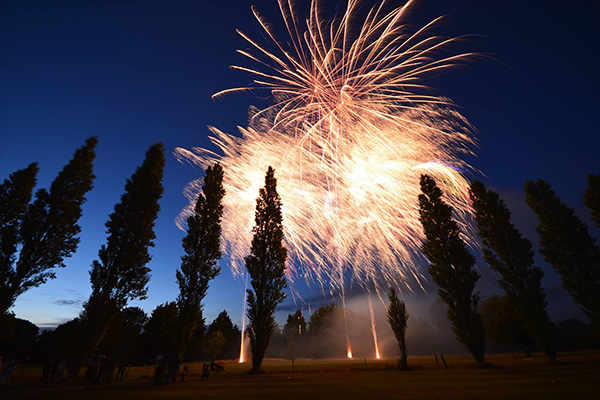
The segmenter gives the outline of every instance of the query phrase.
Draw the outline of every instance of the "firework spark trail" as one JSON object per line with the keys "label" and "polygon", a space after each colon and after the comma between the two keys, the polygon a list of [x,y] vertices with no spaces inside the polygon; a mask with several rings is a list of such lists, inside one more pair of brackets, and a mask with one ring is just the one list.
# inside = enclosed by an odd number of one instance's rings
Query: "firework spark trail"
{"label": "firework spark trail", "polygon": [[[433,175],[445,192],[445,198],[455,210],[455,216],[466,228],[470,211],[468,184],[462,173],[470,168],[459,157],[471,153],[475,143],[470,125],[448,99],[427,94],[424,79],[463,62],[474,55],[468,52],[437,57],[460,37],[448,39],[429,34],[440,18],[415,31],[406,25],[406,15],[413,1],[391,11],[385,2],[369,11],[362,20],[358,0],[349,0],[342,18],[323,17],[319,0],[312,1],[307,22],[302,25],[291,0],[279,0],[286,36],[278,39],[279,30],[266,22],[254,7],[253,12],[272,44],[267,47],[240,32],[256,51],[238,51],[255,63],[256,67],[232,67],[255,75],[254,88],[271,90],[273,104],[263,109],[251,109],[249,127],[240,129],[241,137],[228,134],[211,127],[211,141],[222,151],[222,155],[200,148],[189,150],[178,148],[175,153],[179,160],[205,167],[217,161],[223,165],[225,190],[223,224],[224,250],[235,276],[243,276],[243,258],[250,250],[255,202],[269,164],[277,170],[287,248],[291,251],[286,273],[293,294],[295,280],[302,278],[309,284],[330,285],[342,292],[345,274],[364,287],[374,286],[377,292],[390,286],[421,287],[426,279],[418,266],[423,235],[418,212],[419,179],[422,173]],[[185,192],[191,202],[177,220],[182,228],[200,190],[201,178],[190,183]],[[235,88],[218,92],[216,96],[252,88]]]}
{"label": "firework spark trail", "polygon": [[373,339],[374,339],[375,353],[377,359],[380,359],[380,355],[379,350],[377,333],[376,328],[376,321],[372,302],[370,289],[366,291],[368,291],[368,302],[370,314],[372,331]]}

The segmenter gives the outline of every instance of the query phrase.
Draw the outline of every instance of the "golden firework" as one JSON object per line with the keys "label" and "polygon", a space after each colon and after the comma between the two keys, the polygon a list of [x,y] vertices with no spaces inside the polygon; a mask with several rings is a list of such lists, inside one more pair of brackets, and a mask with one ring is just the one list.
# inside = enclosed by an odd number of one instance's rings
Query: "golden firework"
{"label": "golden firework", "polygon": [[[412,0],[393,10],[385,0],[365,13],[358,0],[349,0],[340,18],[332,18],[324,13],[320,1],[312,0],[308,18],[302,22],[291,0],[279,0],[285,35],[278,38],[279,30],[265,21],[253,6],[252,11],[272,43],[264,45],[239,32],[253,47],[254,51],[238,50],[253,61],[254,67],[232,67],[256,75],[253,87],[228,89],[214,95],[265,88],[272,94],[272,104],[264,109],[251,109],[249,127],[240,129],[241,136],[230,135],[212,127],[212,142],[222,151],[221,155],[202,148],[176,149],[177,158],[205,167],[218,160],[224,166],[224,188],[223,245],[234,274],[243,273],[243,257],[249,254],[256,197],[269,164],[277,170],[278,191],[282,199],[286,245],[292,256],[288,262],[287,277],[292,288],[295,280],[302,277],[310,284],[342,286],[347,278],[365,286],[386,287],[390,285],[410,288],[423,282],[424,277],[418,265],[423,234],[418,211],[419,178],[424,173],[434,176],[445,191],[446,199],[453,207],[459,221],[466,224],[470,211],[468,183],[461,172],[469,168],[460,157],[473,151],[474,139],[470,125],[448,99],[428,94],[423,79],[460,63],[474,55],[469,52],[442,56],[458,38],[447,39],[430,33],[440,18],[415,31],[406,23]],[[198,178],[185,189],[191,205],[179,216],[178,223],[181,227],[192,210],[201,182]]]}

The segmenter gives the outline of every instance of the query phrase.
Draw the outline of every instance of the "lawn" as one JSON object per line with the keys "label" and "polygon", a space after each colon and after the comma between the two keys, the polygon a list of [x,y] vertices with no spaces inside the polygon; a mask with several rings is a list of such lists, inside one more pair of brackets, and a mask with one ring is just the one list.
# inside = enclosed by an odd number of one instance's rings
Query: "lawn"
{"label": "lawn", "polygon": [[260,375],[246,375],[250,364],[224,363],[225,372],[212,375],[209,381],[199,381],[201,364],[191,364],[189,382],[166,385],[152,385],[153,367],[136,367],[131,369],[126,380],[120,383],[84,385],[80,382],[65,382],[58,387],[39,388],[35,383],[41,375],[41,367],[28,366],[24,372],[21,367],[15,371],[11,387],[0,390],[0,399],[110,399],[183,399],[200,397],[214,399],[261,399],[282,398],[286,400],[349,399],[483,399],[598,399],[600,394],[600,353],[569,353],[559,355],[560,364],[550,365],[540,356],[531,358],[515,357],[511,354],[489,355],[486,360],[492,364],[488,369],[477,369],[468,356],[446,356],[447,370],[442,363],[437,367],[433,356],[408,358],[412,371],[397,371],[394,367],[396,359],[375,360],[365,359],[343,360],[295,360],[293,373],[291,360],[266,360],[264,365],[265,373]]}

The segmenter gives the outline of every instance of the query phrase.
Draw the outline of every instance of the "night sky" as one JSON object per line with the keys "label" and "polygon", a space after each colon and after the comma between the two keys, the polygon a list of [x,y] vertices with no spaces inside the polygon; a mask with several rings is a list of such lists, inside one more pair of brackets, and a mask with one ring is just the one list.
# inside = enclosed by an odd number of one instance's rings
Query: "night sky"
{"label": "night sky", "polygon": [[[262,41],[261,31],[249,8],[255,3],[272,23],[280,24],[276,0],[266,1],[10,1],[0,1],[0,180],[33,162],[39,162],[38,187],[47,187],[85,139],[96,134],[99,139],[94,171],[97,177],[83,209],[81,241],[77,254],[66,261],[67,268],[58,270],[56,279],[19,297],[13,312],[41,326],[55,326],[77,316],[91,290],[88,271],[106,237],[104,224],[123,191],[125,180],[133,173],[150,145],[162,140],[168,152],[161,209],[156,226],[156,247],[152,249],[152,275],[147,300],[129,303],[150,313],[157,305],[177,298],[175,271],[180,264],[182,233],[173,222],[187,202],[182,193],[184,186],[203,172],[186,164],[179,164],[171,154],[176,147],[206,147],[216,150],[209,142],[207,124],[233,134],[246,123],[248,105],[261,103],[268,93],[236,94],[212,101],[210,96],[223,89],[251,84],[251,76],[228,68],[232,64],[249,65],[245,58],[234,51],[249,45],[235,32],[236,28]],[[500,193],[513,213],[513,221],[537,247],[536,220],[524,201],[523,185],[526,180],[545,179],[588,225],[593,235],[600,237],[581,201],[588,173],[600,174],[600,3],[596,1],[478,1],[422,0],[413,8],[411,23],[418,27],[441,15],[449,14],[442,32],[447,35],[477,34],[462,44],[464,51],[488,52],[495,60],[481,60],[426,82],[441,95],[453,99],[478,132],[479,148],[468,162],[483,174],[475,176]],[[204,302],[207,323],[225,308],[238,325],[241,320],[243,288],[224,264],[222,274],[213,281]],[[543,282],[549,297],[549,309],[555,323],[574,316],[587,321],[560,285],[559,276],[537,255],[537,261],[546,274]],[[426,293],[406,294],[407,306],[425,314],[436,294],[433,285]],[[478,265],[484,277],[477,288],[487,296],[499,290],[489,269],[480,259]],[[300,288],[313,310],[326,301],[317,288]],[[285,316],[295,308],[290,298],[279,308],[278,322],[285,322]]]}

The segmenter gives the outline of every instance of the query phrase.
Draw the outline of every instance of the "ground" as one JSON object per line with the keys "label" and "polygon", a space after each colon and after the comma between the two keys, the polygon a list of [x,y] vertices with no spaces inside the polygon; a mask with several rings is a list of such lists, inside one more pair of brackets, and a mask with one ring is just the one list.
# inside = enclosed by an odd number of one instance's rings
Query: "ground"
{"label": "ground", "polygon": [[190,364],[189,382],[166,385],[152,385],[153,367],[131,367],[126,380],[120,383],[84,385],[80,382],[64,382],[58,387],[38,387],[36,383],[41,376],[41,366],[20,366],[13,374],[12,386],[0,389],[0,398],[5,399],[120,399],[184,399],[198,397],[214,399],[261,399],[282,398],[286,400],[351,399],[463,399],[597,399],[600,392],[600,352],[590,353],[562,353],[558,358],[559,364],[550,365],[542,355],[528,358],[504,354],[487,356],[490,368],[478,369],[467,356],[445,356],[447,369],[439,358],[439,368],[433,356],[409,357],[410,371],[397,371],[395,367],[396,359],[374,360],[366,359],[342,360],[295,360],[293,372],[291,360],[266,360],[264,367],[265,373],[258,375],[244,374],[250,367],[250,363],[222,362],[226,372],[213,373],[208,381],[199,381],[201,364]]}

